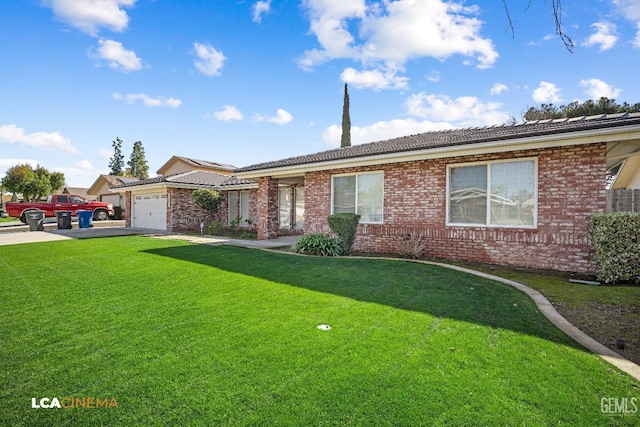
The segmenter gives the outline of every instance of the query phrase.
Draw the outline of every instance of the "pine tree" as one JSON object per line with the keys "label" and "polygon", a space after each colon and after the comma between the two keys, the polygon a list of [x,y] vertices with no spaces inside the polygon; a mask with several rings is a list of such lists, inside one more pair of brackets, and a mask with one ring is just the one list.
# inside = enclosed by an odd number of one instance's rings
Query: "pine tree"
{"label": "pine tree", "polygon": [[124,160],[124,156],[122,153],[122,139],[121,141],[118,136],[115,141],[112,141],[114,150],[114,155],[110,159],[109,166],[110,170],[110,175],[122,176],[124,172],[124,167],[125,165]]}
{"label": "pine tree", "polygon": [[127,164],[128,164],[130,171],[130,176],[135,177],[141,179],[147,179],[149,176],[149,168],[145,157],[145,153],[141,141],[136,141],[133,146],[132,155],[131,153],[130,159]]}
{"label": "pine tree", "polygon": [[341,149],[342,148],[351,146],[351,137],[350,133],[351,127],[351,123],[349,113],[349,96],[347,86],[345,82],[344,89],[344,99],[343,103],[342,124]]}

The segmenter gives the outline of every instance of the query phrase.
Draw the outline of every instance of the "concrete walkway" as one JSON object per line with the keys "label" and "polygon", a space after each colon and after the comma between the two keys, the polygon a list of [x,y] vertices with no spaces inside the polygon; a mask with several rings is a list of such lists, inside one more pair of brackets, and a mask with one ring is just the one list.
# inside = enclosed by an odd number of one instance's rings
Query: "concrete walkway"
{"label": "concrete walkway", "polygon": [[44,242],[61,240],[124,236],[131,235],[144,235],[162,239],[168,239],[183,240],[198,244],[217,245],[228,245],[253,248],[268,249],[273,249],[291,246],[298,240],[300,236],[287,236],[276,239],[264,240],[247,240],[233,239],[217,236],[180,234],[150,229],[125,227],[121,226],[110,226],[104,222],[94,222],[94,227],[81,229],[77,228],[65,230],[58,230],[56,223],[53,228],[46,227],[44,231],[38,231],[30,232],[28,226],[23,225],[7,227],[3,227],[0,233],[0,246],[28,243]]}
{"label": "concrete walkway", "polygon": [[[276,249],[292,245],[298,240],[299,236],[290,236],[269,240],[245,240],[231,239],[217,236],[180,234],[164,232],[155,230],[117,226],[118,227],[96,227],[84,229],[54,230],[32,232],[20,231],[10,231],[0,232],[0,246],[18,244],[61,240],[78,239],[132,235],[145,235],[163,239],[185,240],[196,244],[217,245],[229,245],[252,248],[265,249]],[[558,313],[549,301],[539,292],[520,283],[492,275],[461,267],[445,264],[419,260],[414,262],[435,265],[471,274],[509,285],[527,294],[534,302],[540,311],[556,326],[576,341],[608,362],[640,381],[640,366],[632,362],[590,337],[570,323]],[[362,258],[366,259],[382,259],[399,260],[394,258]]]}

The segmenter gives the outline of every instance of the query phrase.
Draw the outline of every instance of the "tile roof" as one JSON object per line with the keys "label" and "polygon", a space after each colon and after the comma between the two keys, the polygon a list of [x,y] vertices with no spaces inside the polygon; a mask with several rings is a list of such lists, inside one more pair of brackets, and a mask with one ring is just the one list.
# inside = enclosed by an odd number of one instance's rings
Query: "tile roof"
{"label": "tile roof", "polygon": [[113,187],[114,188],[118,189],[166,183],[167,184],[183,184],[207,187],[216,187],[230,178],[227,176],[212,172],[197,170],[164,176],[158,176],[144,180],[142,180],[126,183]]}
{"label": "tile roof", "polygon": [[471,145],[487,143],[504,140],[559,134],[596,129],[640,124],[640,113],[624,113],[564,119],[531,121],[515,124],[435,131],[342,148],[279,160],[256,164],[236,169],[236,173],[256,171],[284,167],[349,159],[388,154],[432,149],[465,145]]}

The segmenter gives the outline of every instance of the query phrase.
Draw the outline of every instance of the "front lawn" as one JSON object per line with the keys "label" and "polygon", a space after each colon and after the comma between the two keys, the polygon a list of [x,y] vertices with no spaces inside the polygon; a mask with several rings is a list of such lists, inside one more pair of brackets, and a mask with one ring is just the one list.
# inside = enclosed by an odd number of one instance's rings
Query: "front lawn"
{"label": "front lawn", "polygon": [[[640,413],[612,414],[603,402],[635,402],[640,409],[640,383],[577,345],[542,316],[529,298],[511,287],[448,269],[399,261],[302,257],[240,248],[192,245],[185,242],[133,236],[0,247],[0,425],[524,425],[638,425]],[[32,408],[32,398],[116,399],[118,407],[55,409]],[[331,330],[317,329],[326,323]]]}

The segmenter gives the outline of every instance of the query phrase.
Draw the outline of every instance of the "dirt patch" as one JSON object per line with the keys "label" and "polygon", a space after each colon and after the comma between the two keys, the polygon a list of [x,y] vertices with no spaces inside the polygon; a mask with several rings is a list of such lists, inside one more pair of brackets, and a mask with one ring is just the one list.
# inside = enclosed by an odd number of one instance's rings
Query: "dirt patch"
{"label": "dirt patch", "polygon": [[[631,303],[626,306],[598,303],[593,303],[577,308],[568,308],[564,303],[551,300],[553,305],[559,313],[575,326],[597,341],[635,363],[640,365],[640,304]],[[624,349],[617,348],[616,340],[624,340]]]}

